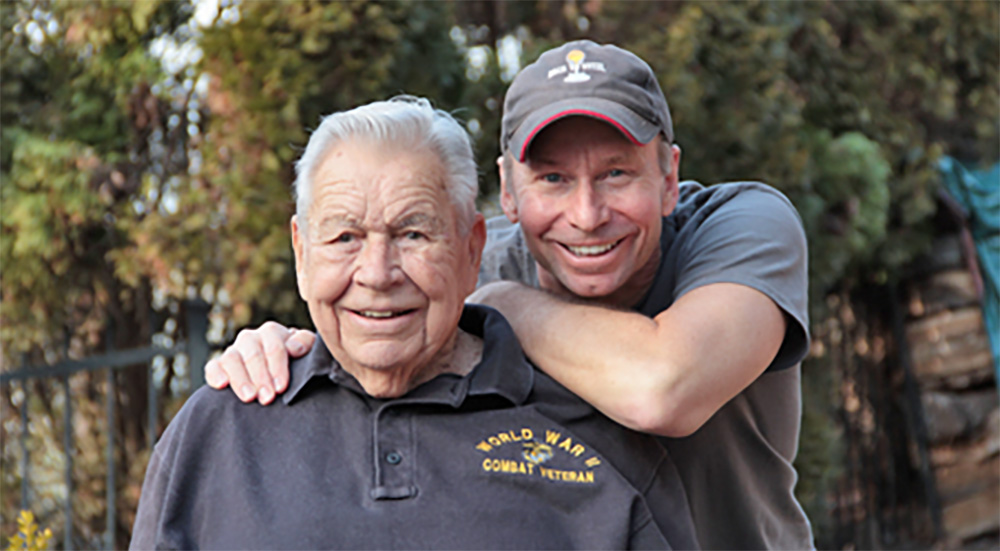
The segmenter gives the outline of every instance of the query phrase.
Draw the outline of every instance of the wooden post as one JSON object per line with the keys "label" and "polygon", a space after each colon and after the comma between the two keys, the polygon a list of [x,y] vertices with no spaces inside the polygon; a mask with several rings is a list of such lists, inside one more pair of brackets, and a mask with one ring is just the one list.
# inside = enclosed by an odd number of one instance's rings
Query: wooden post
{"label": "wooden post", "polygon": [[157,418],[158,406],[157,401],[158,397],[157,388],[155,380],[155,371],[152,360],[148,367],[148,380],[147,385],[148,389],[147,406],[147,447],[152,450],[156,442],[157,437],[156,433],[157,429]]}
{"label": "wooden post", "polygon": [[901,295],[897,281],[889,284],[892,330],[904,376],[905,407],[904,411],[909,430],[916,445],[919,462],[919,471],[923,484],[924,496],[926,500],[935,541],[942,542],[944,535],[941,504],[938,493],[929,450],[929,438],[918,386],[913,370],[912,360],[900,309]]}
{"label": "wooden post", "polygon": [[27,444],[28,428],[28,380],[24,379],[21,384],[22,390],[22,398],[20,406],[21,422],[21,433],[20,437],[21,457],[21,509],[26,510],[30,510],[29,466],[30,468],[29,453]]}
{"label": "wooden post", "polygon": [[69,375],[65,374],[62,378],[64,393],[64,430],[63,441],[65,457],[65,474],[66,496],[64,504],[65,525],[64,532],[64,549],[69,550],[73,549],[72,533],[73,523],[72,494],[73,496],[73,465],[74,449],[72,415],[72,405]]}
{"label": "wooden post", "polygon": [[[106,418],[107,436],[106,459],[106,518],[105,549],[111,550],[115,549],[116,507],[116,490],[114,446],[115,442],[115,379],[114,368],[108,366],[106,382]],[[106,334],[106,344],[107,352],[111,352],[114,347],[114,329],[110,322]]]}
{"label": "wooden post", "polygon": [[187,337],[187,348],[191,381],[191,391],[193,392],[205,383],[204,374],[204,367],[209,355],[209,348],[207,339],[209,304],[200,299],[185,301]]}

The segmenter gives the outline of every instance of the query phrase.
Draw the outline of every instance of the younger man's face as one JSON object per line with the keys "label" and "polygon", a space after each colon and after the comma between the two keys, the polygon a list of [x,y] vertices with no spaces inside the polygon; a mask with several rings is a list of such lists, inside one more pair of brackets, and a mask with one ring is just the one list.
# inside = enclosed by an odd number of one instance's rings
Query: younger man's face
{"label": "younger man's face", "polygon": [[639,301],[653,282],[660,259],[661,218],[673,210],[677,197],[677,167],[680,149],[672,148],[671,174],[663,174],[657,154],[658,138],[646,145],[635,145],[609,124],[589,117],[567,117],[550,125],[533,140],[525,163],[514,161],[510,166],[512,174],[501,173],[501,205],[510,220],[520,222],[529,248],[538,265],[541,287],[557,292],[628,307]]}

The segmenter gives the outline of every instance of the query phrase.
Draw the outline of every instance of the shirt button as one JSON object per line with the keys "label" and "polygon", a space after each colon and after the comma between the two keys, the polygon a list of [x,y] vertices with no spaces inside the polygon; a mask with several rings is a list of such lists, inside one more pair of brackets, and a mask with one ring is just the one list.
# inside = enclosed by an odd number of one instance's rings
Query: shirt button
{"label": "shirt button", "polygon": [[402,457],[399,453],[395,452],[390,452],[386,454],[385,459],[390,465],[397,465],[402,461]]}

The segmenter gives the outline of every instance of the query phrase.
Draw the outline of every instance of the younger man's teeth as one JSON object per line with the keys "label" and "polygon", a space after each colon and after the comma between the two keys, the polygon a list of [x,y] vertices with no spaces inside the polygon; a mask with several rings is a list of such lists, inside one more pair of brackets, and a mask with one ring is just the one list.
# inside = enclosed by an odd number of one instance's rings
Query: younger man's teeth
{"label": "younger man's teeth", "polygon": [[606,245],[594,246],[567,246],[571,251],[574,254],[578,256],[588,256],[601,254],[610,250],[614,247],[616,243],[611,243]]}

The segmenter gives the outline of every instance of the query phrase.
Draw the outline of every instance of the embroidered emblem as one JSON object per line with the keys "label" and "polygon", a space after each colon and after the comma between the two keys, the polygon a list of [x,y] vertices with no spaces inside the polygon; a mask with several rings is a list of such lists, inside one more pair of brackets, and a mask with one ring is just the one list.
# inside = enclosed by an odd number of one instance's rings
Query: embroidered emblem
{"label": "embroidered emblem", "polygon": [[549,70],[546,77],[550,79],[556,76],[568,73],[562,81],[569,83],[577,83],[589,81],[592,77],[586,71],[607,72],[603,62],[585,62],[586,55],[582,50],[575,49],[568,52],[565,58],[566,63]]}
{"label": "embroidered emblem", "polygon": [[552,457],[553,453],[551,447],[546,444],[535,441],[523,443],[524,450],[522,453],[523,457],[529,461],[535,464],[543,463]]}
{"label": "embroidered emblem", "polygon": [[[508,474],[544,478],[551,481],[587,484],[595,484],[595,470],[601,463],[600,458],[590,452],[584,444],[561,432],[550,430],[544,430],[544,439],[536,439],[534,430],[527,427],[518,429],[508,430],[489,435],[477,444],[475,448],[486,455],[481,464],[482,470],[487,473]],[[512,443],[521,443],[519,456],[515,448],[506,446]]]}

